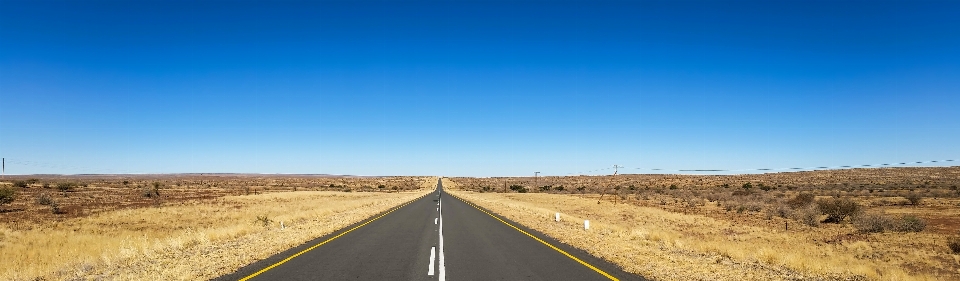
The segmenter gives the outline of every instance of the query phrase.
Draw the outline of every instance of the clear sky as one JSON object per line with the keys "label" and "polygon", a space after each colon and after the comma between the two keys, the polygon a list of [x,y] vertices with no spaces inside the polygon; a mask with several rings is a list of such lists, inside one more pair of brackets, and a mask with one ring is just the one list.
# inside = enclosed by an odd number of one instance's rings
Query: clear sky
{"label": "clear sky", "polygon": [[960,1],[528,1],[341,1],[0,1],[0,156],[7,158],[7,174],[58,173],[152,173],[205,172],[482,176],[563,175],[619,165],[634,169],[739,169],[849,165],[958,158],[960,154]]}

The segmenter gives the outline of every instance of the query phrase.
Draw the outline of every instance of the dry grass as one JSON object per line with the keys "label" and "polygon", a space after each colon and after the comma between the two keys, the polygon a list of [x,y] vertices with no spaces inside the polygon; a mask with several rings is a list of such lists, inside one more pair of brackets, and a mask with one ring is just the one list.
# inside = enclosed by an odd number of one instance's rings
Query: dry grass
{"label": "dry grass", "polygon": [[245,196],[234,196],[161,203],[158,208],[154,206],[104,211],[75,217],[17,225],[11,229],[9,223],[0,225],[0,256],[4,257],[0,271],[0,280],[32,280],[38,277],[50,280],[89,279],[132,280],[154,279],[161,280],[192,280],[207,279],[231,272],[242,266],[323,235],[428,193],[436,182],[436,178],[421,178],[413,185],[421,189],[404,192],[364,192],[318,191],[276,192]]}
{"label": "dry grass", "polygon": [[[902,280],[960,280],[960,257],[948,253],[944,246],[943,235],[931,232],[866,234],[854,233],[851,226],[834,224],[810,227],[792,223],[790,231],[782,228],[791,220],[777,217],[763,218],[759,214],[731,213],[723,216],[669,211],[660,207],[641,206],[637,200],[625,205],[603,200],[598,204],[598,195],[522,194],[486,193],[450,190],[451,193],[578,248],[622,266],[625,270],[658,280],[824,280],[843,279]],[[553,221],[553,212],[562,212],[562,222]],[[591,230],[583,230],[583,219],[590,219]],[[712,206],[713,210],[724,213],[719,207]],[[708,210],[711,206],[697,207]]]}

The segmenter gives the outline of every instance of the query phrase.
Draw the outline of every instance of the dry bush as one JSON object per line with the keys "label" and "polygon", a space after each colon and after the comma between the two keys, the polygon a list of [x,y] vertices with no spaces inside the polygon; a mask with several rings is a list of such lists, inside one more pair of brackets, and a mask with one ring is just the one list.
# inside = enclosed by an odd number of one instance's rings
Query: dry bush
{"label": "dry bush", "polygon": [[820,222],[821,213],[816,206],[811,205],[805,208],[797,210],[794,214],[794,219],[808,226],[814,227],[819,226]]}
{"label": "dry bush", "polygon": [[815,199],[814,195],[810,193],[799,193],[791,199],[786,202],[791,208],[796,209],[800,209],[805,207],[813,203]]}
{"label": "dry bush", "polygon": [[924,220],[912,215],[903,215],[900,219],[894,226],[894,231],[905,232],[919,232],[923,231],[926,227],[926,223]]}
{"label": "dry bush", "polygon": [[773,205],[767,209],[767,216],[770,217],[774,217],[774,216],[783,218],[787,218],[793,215],[793,210],[789,207],[785,205],[781,204],[776,204],[774,205]]}
{"label": "dry bush", "polygon": [[54,204],[54,202],[51,196],[47,193],[42,193],[36,198],[35,202],[40,205],[46,205],[48,206]]}
{"label": "dry bush", "polygon": [[865,233],[881,233],[894,227],[894,221],[883,214],[877,213],[867,213],[856,216],[853,220],[854,227],[859,231]]}
{"label": "dry bush", "polygon": [[954,254],[960,254],[960,235],[956,235],[958,236],[949,237],[947,242],[948,246]]}
{"label": "dry bush", "polygon": [[926,222],[918,217],[910,215],[905,215],[895,219],[881,213],[869,213],[858,215],[852,219],[854,227],[859,231],[865,233],[881,233],[890,230],[898,232],[922,232],[926,227]]}

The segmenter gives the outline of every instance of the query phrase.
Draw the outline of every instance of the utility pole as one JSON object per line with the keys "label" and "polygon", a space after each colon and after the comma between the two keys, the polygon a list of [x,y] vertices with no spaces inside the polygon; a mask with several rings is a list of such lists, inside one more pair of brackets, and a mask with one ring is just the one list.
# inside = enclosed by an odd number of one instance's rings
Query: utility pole
{"label": "utility pole", "polygon": [[612,175],[616,176],[617,174],[618,168],[623,168],[623,166],[619,166],[615,164],[613,167],[615,168],[615,173]]}
{"label": "utility pole", "polygon": [[2,158],[2,172],[0,172],[0,178],[5,178],[5,158]]}
{"label": "utility pole", "polygon": [[535,184],[534,188],[539,188],[538,183],[538,174],[541,172],[535,172]]}

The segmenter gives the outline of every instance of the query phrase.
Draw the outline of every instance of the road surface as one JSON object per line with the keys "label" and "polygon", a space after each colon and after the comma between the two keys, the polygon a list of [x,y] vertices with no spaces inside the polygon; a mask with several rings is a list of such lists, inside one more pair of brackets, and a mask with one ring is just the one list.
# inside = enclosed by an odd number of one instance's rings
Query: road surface
{"label": "road surface", "polygon": [[616,266],[515,223],[481,209],[443,192],[442,185],[439,181],[435,192],[385,213],[244,267],[231,274],[220,277],[216,280],[485,280],[645,280],[639,276],[626,273]]}

